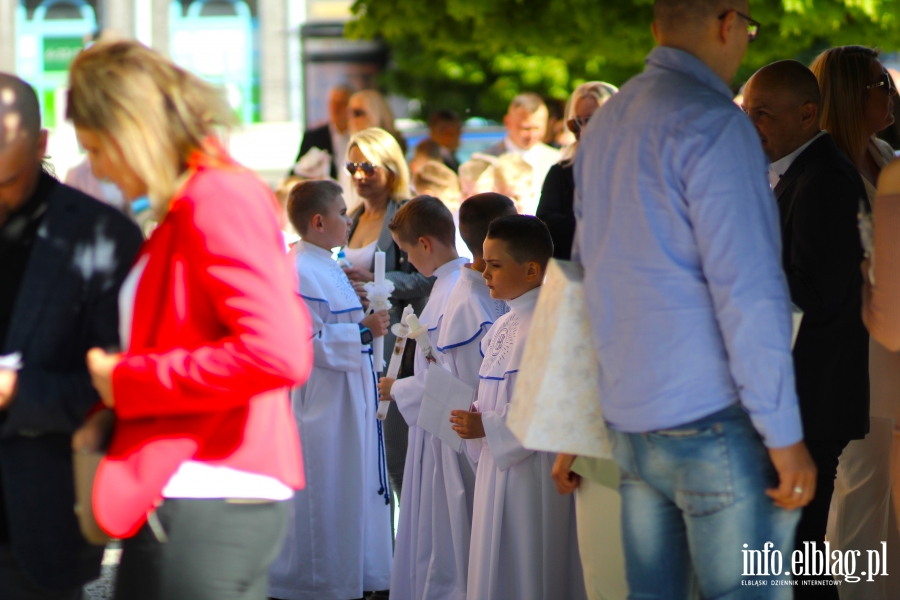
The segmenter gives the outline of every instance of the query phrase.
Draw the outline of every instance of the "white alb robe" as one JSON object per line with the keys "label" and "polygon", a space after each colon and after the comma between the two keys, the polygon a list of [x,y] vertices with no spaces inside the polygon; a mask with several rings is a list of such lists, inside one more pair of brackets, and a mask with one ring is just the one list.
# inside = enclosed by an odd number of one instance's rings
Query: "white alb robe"
{"label": "white alb robe", "polygon": [[314,366],[307,383],[292,391],[292,404],[303,447],[306,487],[293,497],[285,544],[270,570],[269,596],[286,600],[343,600],[362,597],[363,591],[389,589],[392,560],[392,533],[389,507],[383,491],[387,484],[379,424],[375,417],[377,394],[370,346],[361,344],[359,324],[365,314],[357,296],[342,270],[332,259],[330,251],[299,241],[296,262],[301,292],[312,319]]}
{"label": "white alb robe", "polygon": [[539,290],[538,288],[508,302],[511,310],[497,321],[482,341],[483,362],[479,374],[481,380],[476,405],[481,414],[486,438],[467,441],[467,447],[473,458],[478,460],[468,574],[468,597],[472,599],[563,600],[586,598],[576,532],[574,500],[572,495],[560,496],[550,476],[556,454],[526,450],[506,426],[507,414]]}
{"label": "white alb robe", "polygon": [[[426,586],[429,592],[435,589],[448,590],[442,597],[464,600],[466,596],[471,523],[475,480],[475,464],[466,451],[458,452],[444,443],[439,438],[431,437],[435,465],[433,481],[432,526],[433,538],[451,542],[433,545]],[[450,294],[442,321],[437,347],[448,371],[477,390],[482,359],[480,348],[481,340],[496,320],[508,311],[506,303],[491,298],[489,289],[481,273],[463,264],[458,280]],[[448,593],[455,587],[455,594]]]}
{"label": "white alb robe", "polygon": [[[399,522],[396,540],[390,590],[392,600],[411,600],[457,598],[455,570],[441,574],[439,567],[431,577],[432,548],[438,547],[445,548],[452,545],[448,527],[433,528],[435,455],[432,442],[433,436],[417,426],[418,413],[423,399],[427,364],[421,351],[417,347],[414,365],[414,376],[398,380],[393,385],[391,394],[409,427],[407,455],[404,470]],[[460,267],[467,261],[463,257],[440,266],[434,274],[437,278],[428,301],[419,318],[423,325],[428,324],[428,336],[436,354],[445,311],[450,294],[460,275]],[[439,518],[437,522],[443,526],[446,522]]]}

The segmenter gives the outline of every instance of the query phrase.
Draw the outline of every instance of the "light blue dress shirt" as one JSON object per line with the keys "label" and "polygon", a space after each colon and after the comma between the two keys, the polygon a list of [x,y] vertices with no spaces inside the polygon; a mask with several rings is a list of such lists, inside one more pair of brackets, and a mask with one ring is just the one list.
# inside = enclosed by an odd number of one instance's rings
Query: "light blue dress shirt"
{"label": "light blue dress shirt", "polygon": [[647,57],[647,69],[624,86],[589,120],[573,166],[577,191],[575,255],[585,267],[585,286],[600,369],[601,404],[606,420],[617,430],[633,433],[658,430],[687,424],[740,401],[768,447],[781,447],[801,441],[802,433],[792,364],[790,298],[781,263],[781,243],[777,205],[767,180],[768,165],[752,123],[733,102],[729,87],[699,59],[675,48],[658,47]]}

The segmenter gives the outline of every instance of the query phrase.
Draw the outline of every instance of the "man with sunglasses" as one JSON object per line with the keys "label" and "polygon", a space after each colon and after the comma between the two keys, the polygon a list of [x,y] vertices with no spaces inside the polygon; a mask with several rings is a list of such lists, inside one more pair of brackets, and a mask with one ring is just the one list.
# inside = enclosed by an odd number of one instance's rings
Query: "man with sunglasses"
{"label": "man with sunglasses", "polygon": [[[800,510],[815,495],[816,469],[803,442],[791,353],[790,295],[782,269],[778,211],[765,174],[768,164],[752,124],[733,102],[730,86],[750,41],[759,33],[746,0],[656,0],[653,33],[659,45],[647,58],[647,70],[624,85],[585,126],[575,164],[577,233],[573,255],[585,266],[584,290],[591,314],[600,375],[600,399],[621,476],[622,526],[630,598],[685,600],[691,597],[693,575],[704,598],[791,598],[792,588],[772,584],[772,580],[786,580]],[[747,573],[747,556],[769,556],[776,550],[782,554],[780,574],[760,578]]]}

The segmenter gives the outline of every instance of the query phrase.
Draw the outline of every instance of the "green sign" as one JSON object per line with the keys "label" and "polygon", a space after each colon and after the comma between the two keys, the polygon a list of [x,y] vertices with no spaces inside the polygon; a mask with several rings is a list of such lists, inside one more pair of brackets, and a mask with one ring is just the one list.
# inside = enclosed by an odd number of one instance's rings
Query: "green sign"
{"label": "green sign", "polygon": [[83,38],[79,37],[43,37],[43,56],[44,72],[67,71],[71,63],[83,47]]}

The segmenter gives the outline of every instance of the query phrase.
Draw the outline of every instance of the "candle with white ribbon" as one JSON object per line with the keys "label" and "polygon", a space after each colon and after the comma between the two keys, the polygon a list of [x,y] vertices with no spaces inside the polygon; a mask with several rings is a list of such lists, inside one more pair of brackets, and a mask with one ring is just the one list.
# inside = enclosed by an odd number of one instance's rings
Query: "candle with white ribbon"
{"label": "candle with white ribbon", "polygon": [[[370,304],[369,312],[373,313],[388,310],[392,307],[389,299],[394,289],[393,283],[385,278],[385,253],[377,250],[374,257],[374,282],[366,283],[365,287]],[[384,369],[384,337],[375,337],[372,344],[374,368],[379,377]]]}

